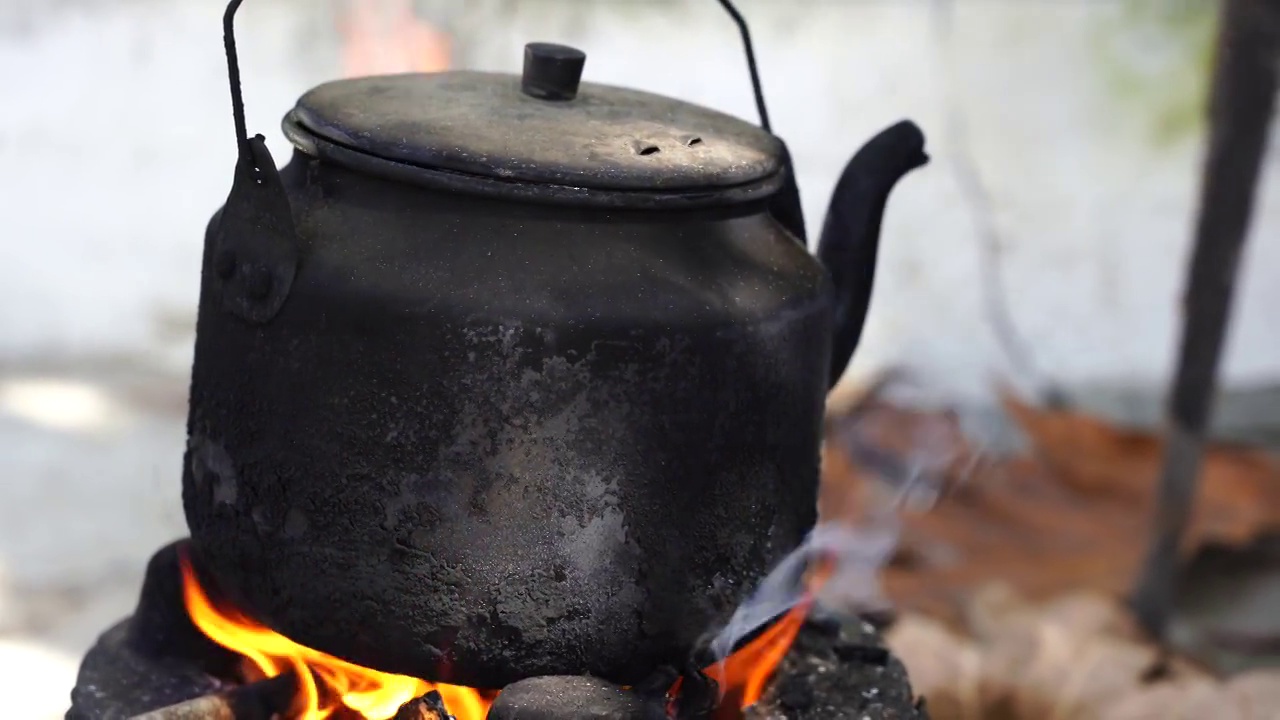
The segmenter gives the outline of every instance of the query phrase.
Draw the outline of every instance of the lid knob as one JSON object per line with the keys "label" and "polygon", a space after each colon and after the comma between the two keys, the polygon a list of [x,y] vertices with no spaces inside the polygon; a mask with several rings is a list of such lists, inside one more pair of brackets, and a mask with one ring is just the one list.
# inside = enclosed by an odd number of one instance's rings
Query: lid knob
{"label": "lid knob", "polygon": [[558,101],[572,100],[577,94],[586,57],[583,51],[564,45],[534,42],[525,46],[522,80],[522,91],[529,96],[545,100]]}

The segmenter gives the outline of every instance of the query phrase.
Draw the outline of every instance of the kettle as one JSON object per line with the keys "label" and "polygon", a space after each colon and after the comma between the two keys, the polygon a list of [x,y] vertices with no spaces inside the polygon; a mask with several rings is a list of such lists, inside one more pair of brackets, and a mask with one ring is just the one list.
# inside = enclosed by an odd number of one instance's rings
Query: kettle
{"label": "kettle", "polygon": [[815,257],[808,251],[793,171],[785,144],[765,128],[689,102],[584,80],[585,53],[559,44],[529,43],[521,75],[467,71],[363,77],[324,83],[303,95],[281,124],[295,150],[279,170],[261,135],[247,134],[232,23],[241,0],[232,0],[224,19],[238,153],[230,194],[205,234],[182,499],[201,581],[235,608],[300,643],[367,667],[447,683],[492,689],[536,675],[592,674],[621,684],[637,683],[662,664],[677,664],[814,525],[824,400],[856,346],[871,293],[881,214],[893,184],[926,161],[920,129],[905,120],[873,139],[850,161],[836,189]]}

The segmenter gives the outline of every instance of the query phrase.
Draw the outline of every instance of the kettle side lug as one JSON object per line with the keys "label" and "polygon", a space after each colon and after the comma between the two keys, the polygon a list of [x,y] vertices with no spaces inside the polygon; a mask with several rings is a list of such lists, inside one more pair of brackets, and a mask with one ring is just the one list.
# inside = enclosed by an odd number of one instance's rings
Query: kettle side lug
{"label": "kettle side lug", "polygon": [[213,236],[212,266],[216,288],[224,309],[251,323],[260,324],[270,321],[281,309],[291,289],[299,261],[295,227],[290,202],[278,170],[261,134],[247,140],[247,150],[238,157],[233,185]]}

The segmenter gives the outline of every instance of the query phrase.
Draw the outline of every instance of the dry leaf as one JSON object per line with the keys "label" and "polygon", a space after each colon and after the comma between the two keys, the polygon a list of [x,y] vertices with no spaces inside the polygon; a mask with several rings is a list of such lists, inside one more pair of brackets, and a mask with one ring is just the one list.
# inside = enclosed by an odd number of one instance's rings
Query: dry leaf
{"label": "dry leaf", "polygon": [[1280,717],[1280,670],[1261,670],[1246,673],[1221,683],[1198,679],[1160,685],[1137,692],[1116,703],[1103,714],[1098,716],[1099,720],[1249,720],[1275,720]]}
{"label": "dry leaf", "polygon": [[1076,633],[1085,636],[1104,636],[1139,642],[1143,636],[1128,609],[1108,597],[1086,591],[1077,591],[1057,597],[1038,605],[1031,604],[1008,583],[998,582],[981,587],[974,592],[965,609],[966,630],[980,641],[993,643],[1012,628],[1046,626],[1071,628]]}
{"label": "dry leaf", "polygon": [[932,720],[1274,720],[1280,717],[1280,671],[1251,672],[1222,683],[1189,662],[1161,657],[1157,650],[1137,636],[1126,610],[1117,602],[1095,594],[1077,593],[1034,606],[1005,587],[982,588],[965,614],[985,626],[977,637],[959,633],[939,621],[915,614],[903,615],[886,634],[887,644],[906,664],[916,691],[928,699]]}
{"label": "dry leaf", "polygon": [[1205,713],[1205,709],[1217,702],[1220,686],[1212,680],[1204,678],[1196,678],[1183,681],[1159,684],[1152,687],[1139,689],[1127,696],[1119,699],[1110,707],[1103,710],[1098,720],[1187,720],[1222,717],[1215,712]]}
{"label": "dry leaf", "polygon": [[1238,717],[1255,720],[1280,718],[1280,670],[1260,670],[1242,674],[1231,679],[1226,685],[1223,693],[1229,704],[1239,713]]}
{"label": "dry leaf", "polygon": [[[893,503],[903,488],[901,469],[920,459],[921,437],[929,439],[939,503],[929,513],[903,512],[901,548],[884,573],[885,586],[902,613],[886,640],[908,667],[916,690],[927,697],[933,720],[1191,720],[1280,720],[1280,672],[1250,674],[1222,683],[1188,661],[1167,658],[1146,642],[1119,597],[1128,589],[1146,542],[1162,443],[1155,434],[1120,429],[1078,413],[1038,410],[1006,397],[1006,408],[1030,438],[1031,453],[987,464],[966,478],[974,453],[966,444],[954,414],[897,408],[878,394],[882,384],[863,396],[852,409],[829,422],[820,511],[823,520],[859,524]],[[1280,473],[1273,457],[1244,447],[1209,446],[1189,546],[1206,542],[1243,543],[1280,526]]]}
{"label": "dry leaf", "polygon": [[977,644],[949,629],[945,624],[921,615],[904,615],[894,623],[887,637],[889,645],[906,666],[915,692],[927,698],[930,715],[933,720],[981,720],[986,718],[982,696],[982,660]]}
{"label": "dry leaf", "polygon": [[[1111,496],[1136,508],[1149,509],[1162,460],[1163,439],[1146,431],[1119,428],[1078,412],[1037,410],[1009,396],[1002,398],[1005,408],[1029,437],[1038,454],[1061,482],[1087,495],[1099,497]],[[1243,545],[1267,530],[1280,527],[1280,466],[1274,457],[1260,450],[1218,443],[1206,449],[1189,541],[1196,545],[1208,540]]]}
{"label": "dry leaf", "polygon": [[[1007,579],[1019,592],[1039,601],[1084,587],[1115,596],[1128,591],[1146,545],[1162,441],[1154,434],[1120,429],[1079,413],[1040,410],[1006,397],[1007,410],[1028,435],[1033,450],[1023,457],[993,459],[976,466],[954,413],[896,408],[881,395],[888,383],[879,383],[862,395],[857,403],[829,420],[820,510],[822,519],[856,523],[893,500],[903,483],[893,481],[893,469],[932,463],[936,476],[929,482],[939,490],[936,507],[927,512],[909,512],[903,517],[901,546],[883,576],[887,594],[902,610],[924,612],[957,625],[962,622],[961,611],[974,589],[995,580]],[[1280,528],[1280,467],[1270,455],[1245,448],[1217,445],[1209,446],[1190,541],[1192,546],[1208,540],[1240,544],[1269,529]]]}

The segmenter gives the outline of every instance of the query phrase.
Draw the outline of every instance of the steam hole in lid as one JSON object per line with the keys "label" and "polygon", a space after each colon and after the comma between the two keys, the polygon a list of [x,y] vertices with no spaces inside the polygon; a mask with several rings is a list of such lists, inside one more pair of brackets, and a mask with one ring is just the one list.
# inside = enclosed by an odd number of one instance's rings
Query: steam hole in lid
{"label": "steam hole in lid", "polygon": [[703,142],[702,138],[694,136],[687,139],[685,143],[686,146],[689,147],[697,146]]}
{"label": "steam hole in lid", "polygon": [[654,142],[636,138],[630,141],[630,148],[637,154],[643,156],[647,156],[658,153],[660,149]]}

